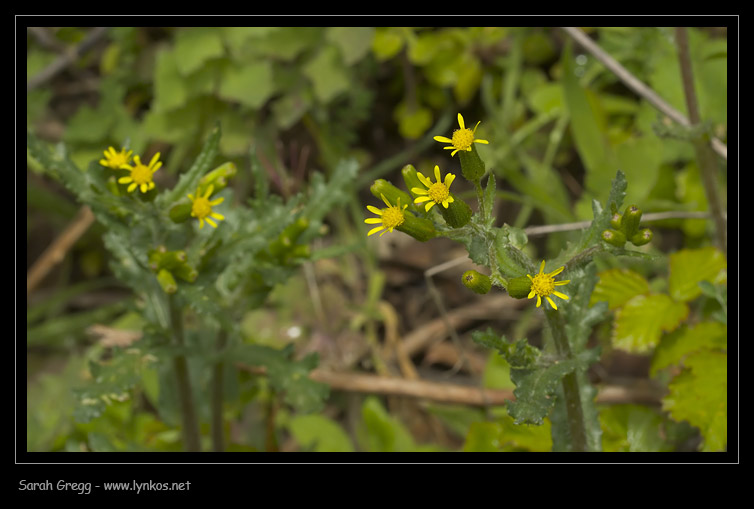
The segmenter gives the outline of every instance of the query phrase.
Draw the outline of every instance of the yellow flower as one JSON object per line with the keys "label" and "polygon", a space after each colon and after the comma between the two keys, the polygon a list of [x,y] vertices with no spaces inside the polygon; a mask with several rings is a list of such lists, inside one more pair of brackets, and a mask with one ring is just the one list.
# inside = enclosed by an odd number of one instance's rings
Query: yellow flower
{"label": "yellow flower", "polygon": [[458,117],[459,128],[453,132],[452,139],[442,136],[436,136],[433,138],[437,141],[451,144],[451,146],[444,147],[444,149],[453,150],[450,155],[453,156],[460,150],[467,151],[471,151],[473,143],[489,144],[488,140],[476,139],[475,136],[475,132],[481,121],[477,122],[477,123],[473,130],[466,128],[462,115],[459,112]]}
{"label": "yellow flower", "polygon": [[440,204],[447,209],[449,205],[455,200],[450,194],[449,188],[456,176],[450,173],[446,174],[444,182],[441,181],[441,173],[438,165],[435,165],[434,171],[436,182],[434,183],[418,171],[417,176],[421,182],[428,189],[424,189],[416,187],[411,189],[412,193],[420,195],[413,201],[416,203],[428,202],[425,206],[425,211],[429,211],[435,204]]}
{"label": "yellow flower", "polygon": [[153,157],[148,165],[144,165],[141,161],[138,155],[134,156],[134,165],[124,164],[120,168],[130,170],[130,175],[122,177],[117,181],[122,184],[130,184],[127,189],[128,192],[131,192],[138,187],[143,194],[155,187],[153,179],[153,174],[162,167],[162,162],[158,161],[160,153],[156,153]]}
{"label": "yellow flower", "polygon": [[129,163],[131,159],[132,149],[127,152],[123,147],[120,152],[117,152],[111,145],[107,150],[104,151],[104,158],[99,161],[100,164],[115,170],[119,169],[124,165]]}
{"label": "yellow flower", "polygon": [[382,199],[389,208],[381,209],[367,204],[367,210],[382,217],[378,218],[368,218],[363,221],[368,224],[381,224],[368,232],[368,236],[383,230],[380,236],[387,232],[391,232],[397,227],[404,223],[405,220],[403,211],[407,208],[408,204],[401,206],[399,197],[397,200],[397,204],[394,206],[381,194]]}
{"label": "yellow flower", "polygon": [[223,220],[224,216],[218,213],[212,211],[212,207],[218,205],[224,201],[223,197],[218,198],[210,202],[209,198],[214,190],[214,186],[210,185],[205,192],[203,196],[199,196],[197,191],[197,195],[195,198],[191,193],[188,196],[192,202],[191,216],[199,219],[200,228],[203,228],[205,221],[213,227],[217,227],[217,224],[211,219]]}
{"label": "yellow flower", "polygon": [[537,307],[541,307],[542,297],[545,297],[552,307],[557,311],[557,306],[549,295],[554,295],[565,300],[569,300],[568,296],[555,290],[555,286],[561,286],[569,283],[569,280],[559,281],[555,282],[554,277],[565,269],[561,267],[550,273],[544,273],[545,261],[543,260],[541,264],[539,273],[535,276],[527,275],[531,281],[531,290],[528,297],[530,299],[537,295]]}

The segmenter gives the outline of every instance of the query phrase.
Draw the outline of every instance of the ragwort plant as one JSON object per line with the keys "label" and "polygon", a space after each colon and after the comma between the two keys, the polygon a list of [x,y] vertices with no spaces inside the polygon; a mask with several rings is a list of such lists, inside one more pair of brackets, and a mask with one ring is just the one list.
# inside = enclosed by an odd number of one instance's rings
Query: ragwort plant
{"label": "ragwort plant", "polygon": [[476,137],[477,122],[473,129],[467,127],[462,115],[458,114],[458,127],[450,138],[439,135],[433,139],[447,145],[443,148],[451,151],[451,160],[460,162],[461,175],[475,186],[478,205],[476,212],[450,189],[457,175],[436,165],[429,177],[408,164],[401,170],[407,192],[381,178],[371,185],[371,193],[388,207],[382,209],[368,204],[367,209],[378,216],[365,219],[366,224],[375,225],[367,234],[401,231],[421,241],[444,237],[463,243],[473,263],[488,269],[488,275],[472,269],[462,274],[462,283],[472,291],[485,295],[495,286],[517,299],[529,299],[543,310],[548,325],[546,343],[543,349],[530,345],[525,338],[512,342],[491,330],[473,332],[472,337],[475,342],[498,351],[511,366],[511,378],[515,385],[516,401],[508,401],[507,409],[516,424],[541,425],[546,417],[550,417],[554,451],[597,451],[601,449],[601,432],[594,400],[596,392],[586,376],[586,369],[599,358],[599,349],[586,347],[591,328],[604,318],[608,310],[606,301],[590,305],[590,297],[598,279],[593,257],[601,253],[634,256],[646,256],[640,252],[625,249],[627,244],[644,245],[652,239],[651,231],[640,227],[641,210],[633,205],[620,212],[627,185],[624,174],[617,171],[607,202],[603,205],[595,200],[592,204],[594,218],[589,226],[582,231],[580,239],[564,248],[556,258],[549,260],[532,260],[523,250],[528,240],[523,230],[504,224],[498,227],[492,214],[496,190],[495,173],[488,172],[474,145],[490,143]]}
{"label": "ragwort plant", "polygon": [[255,195],[245,204],[234,204],[230,181],[239,169],[230,161],[215,167],[221,133],[219,126],[212,131],[193,165],[181,174],[172,189],[162,189],[153,178],[162,166],[160,153],[145,158],[126,148],[106,148],[103,158],[81,171],[70,159],[63,143],[51,148],[27,133],[29,154],[85,204],[105,228],[104,243],[112,255],[111,268],[116,277],[134,291],[133,307],[144,322],[142,338],[128,347],[117,349],[90,363],[90,383],[76,390],[75,420],[84,423],[101,416],[110,403],[130,398],[147,367],[159,373],[158,414],[169,424],[182,429],[184,450],[206,450],[209,437],[201,435],[202,424],[211,423],[211,449],[224,451],[224,403],[230,403],[228,394],[238,395],[238,364],[265,368],[270,390],[299,412],[319,411],[329,391],[328,386],[311,380],[307,374],[319,363],[315,354],[295,360],[292,344],[281,350],[243,341],[239,325],[244,312],[262,306],[273,288],[291,276],[301,262],[311,258],[310,242],[322,232],[323,219],[334,204],[343,200],[356,173],[356,162],[346,161],[337,166],[327,182],[321,174],[314,174],[308,189],[285,201],[269,192],[268,182],[252,147],[249,156]]}

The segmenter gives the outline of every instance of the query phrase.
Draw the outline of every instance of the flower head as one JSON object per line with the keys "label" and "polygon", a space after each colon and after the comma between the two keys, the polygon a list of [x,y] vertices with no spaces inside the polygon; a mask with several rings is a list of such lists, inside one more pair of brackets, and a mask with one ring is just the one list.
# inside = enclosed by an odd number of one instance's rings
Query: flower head
{"label": "flower head", "polygon": [[123,147],[119,153],[111,146],[106,150],[104,152],[104,158],[99,161],[101,165],[115,170],[119,169],[124,165],[129,163],[131,159],[132,150],[127,151]]}
{"label": "flower head", "polygon": [[204,195],[199,196],[198,189],[196,198],[191,194],[187,195],[192,202],[191,216],[198,218],[200,228],[203,228],[205,221],[213,227],[217,227],[217,225],[212,218],[219,220],[223,220],[224,216],[218,213],[212,211],[212,207],[224,202],[223,196],[210,202],[209,198],[214,190],[214,186],[210,185],[206,190]]}
{"label": "flower head", "polygon": [[555,286],[561,286],[569,283],[569,280],[559,281],[555,282],[554,277],[565,269],[561,267],[550,273],[544,273],[545,261],[543,260],[541,264],[539,273],[535,276],[527,275],[531,282],[531,290],[528,297],[530,299],[537,295],[537,307],[541,307],[542,297],[545,297],[552,307],[557,310],[557,306],[550,297],[551,294],[565,300],[569,300],[568,296],[555,290]]}
{"label": "flower head", "polygon": [[444,147],[444,149],[453,150],[450,155],[453,156],[460,150],[465,151],[471,151],[473,143],[489,144],[488,140],[476,139],[475,136],[475,132],[481,121],[477,122],[477,123],[473,130],[466,128],[462,115],[459,112],[458,117],[459,128],[453,132],[452,139],[442,136],[436,136],[433,138],[437,141],[445,143],[449,143],[452,145]]}
{"label": "flower head", "polygon": [[405,219],[403,211],[407,208],[408,204],[404,204],[401,208],[400,198],[397,199],[397,203],[394,207],[385,197],[384,194],[380,194],[382,199],[389,208],[381,209],[370,205],[366,206],[369,211],[381,217],[377,218],[368,218],[363,221],[368,224],[381,224],[368,232],[368,236],[382,230],[381,236],[386,232],[392,232],[394,228],[398,227],[404,223]]}
{"label": "flower head", "polygon": [[153,157],[148,165],[144,165],[141,161],[138,155],[134,156],[134,165],[124,164],[119,168],[130,170],[130,175],[119,178],[118,182],[122,184],[130,184],[127,189],[128,192],[131,192],[138,187],[143,194],[155,187],[153,179],[153,174],[162,167],[162,163],[159,159],[160,153],[156,153]]}
{"label": "flower head", "polygon": [[450,203],[454,202],[454,198],[450,194],[449,188],[456,176],[450,173],[446,174],[444,182],[442,181],[439,166],[435,164],[434,171],[436,182],[434,183],[418,171],[417,176],[426,189],[416,187],[411,189],[411,192],[420,195],[413,201],[416,203],[428,202],[425,206],[425,211],[429,211],[435,204],[440,204],[447,209]]}

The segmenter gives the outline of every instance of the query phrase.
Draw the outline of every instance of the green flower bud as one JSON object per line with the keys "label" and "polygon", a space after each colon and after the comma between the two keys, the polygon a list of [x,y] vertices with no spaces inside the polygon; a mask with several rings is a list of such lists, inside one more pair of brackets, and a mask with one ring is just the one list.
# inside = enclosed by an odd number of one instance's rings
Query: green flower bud
{"label": "green flower bud", "polygon": [[403,210],[404,221],[396,227],[397,230],[407,234],[419,241],[424,242],[430,240],[438,235],[433,222],[424,218],[418,217],[411,213]]}
{"label": "green flower bud", "polygon": [[621,228],[626,237],[630,239],[638,232],[641,218],[643,212],[635,205],[627,207],[623,215],[622,220]]}
{"label": "green flower bud", "polygon": [[612,218],[611,216],[610,224],[613,229],[617,230],[621,229],[622,216],[621,214],[616,212],[617,213],[613,213]]}
{"label": "green flower bud", "polygon": [[645,245],[651,241],[653,237],[653,232],[648,228],[643,228],[637,232],[634,236],[632,236],[630,240],[634,245],[639,246]]}
{"label": "green flower bud", "polygon": [[465,226],[470,220],[472,213],[470,206],[462,200],[454,196],[453,197],[454,201],[450,203],[447,209],[441,205],[437,206],[448,225],[454,228],[459,228]]}
{"label": "green flower bud", "polygon": [[201,178],[198,188],[198,195],[202,196],[206,190],[210,185],[213,186],[213,193],[217,193],[226,187],[229,179],[237,174],[237,166],[232,162],[227,162],[210,171]]}
{"label": "green flower bud", "polygon": [[507,292],[512,297],[518,299],[528,298],[528,296],[531,291],[532,280],[527,276],[522,276],[520,277],[513,278],[508,281]]}
{"label": "green flower bud", "polygon": [[602,239],[606,242],[614,246],[619,247],[623,247],[626,241],[626,236],[622,231],[618,230],[609,229],[602,232]]}
{"label": "green flower bud", "polygon": [[[401,172],[407,189],[418,188],[425,188],[424,184],[420,181],[417,175],[417,171],[413,165],[409,164],[402,168]],[[406,203],[410,203],[414,200],[410,200],[410,201]]]}
{"label": "green flower bud", "polygon": [[487,276],[475,270],[467,270],[462,276],[462,281],[465,286],[476,293],[481,294],[485,294],[489,292],[491,288],[491,279]]}
{"label": "green flower bud", "polygon": [[472,144],[470,151],[464,150],[460,150],[458,154],[464,178],[472,182],[478,182],[481,177],[486,173],[486,169],[485,164],[477,153],[476,147]]}
{"label": "green flower bud", "polygon": [[370,188],[370,191],[376,198],[381,199],[382,194],[391,204],[396,204],[399,198],[402,205],[407,204],[411,207],[413,207],[413,201],[410,195],[406,192],[398,188],[391,183],[383,179],[379,179],[374,181],[374,182]]}
{"label": "green flower bud", "polygon": [[192,203],[189,201],[182,200],[172,207],[169,212],[169,216],[171,220],[175,223],[181,223],[187,221],[191,216],[192,207]]}
{"label": "green flower bud", "polygon": [[157,278],[158,282],[164,291],[169,294],[174,294],[177,290],[177,284],[171,272],[165,269],[160,269],[157,274]]}

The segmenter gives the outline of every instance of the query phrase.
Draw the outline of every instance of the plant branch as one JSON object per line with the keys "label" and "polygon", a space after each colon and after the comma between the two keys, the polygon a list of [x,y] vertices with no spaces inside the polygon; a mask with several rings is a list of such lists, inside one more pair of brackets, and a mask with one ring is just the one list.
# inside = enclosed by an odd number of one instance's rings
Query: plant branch
{"label": "plant branch", "polygon": [[[214,452],[224,452],[224,446],[223,405],[224,395],[223,390],[224,368],[224,360],[218,360],[213,367],[212,384],[212,399],[211,403],[212,423],[211,427],[212,439],[212,447]],[[227,334],[225,330],[221,329],[218,334],[216,342],[216,353],[220,354],[225,347],[227,342]]]}
{"label": "plant branch", "polygon": [[[727,257],[727,226],[717,188],[717,162],[707,142],[707,134],[692,140],[696,154],[706,195],[712,216],[715,222],[715,232],[718,246]],[[694,86],[693,73],[686,27],[676,27],[676,43],[678,47],[680,66],[683,86],[691,127],[701,124],[701,118]]]}
{"label": "plant branch", "polygon": [[[620,79],[626,86],[645,99],[662,113],[669,117],[676,122],[686,127],[690,127],[693,123],[681,113],[663,99],[653,90],[642,82],[632,74],[616,60],[595,43],[590,37],[577,27],[560,27],[573,39]],[[710,142],[715,152],[727,160],[727,146],[717,138],[712,138]]]}
{"label": "plant branch", "polygon": [[[173,361],[181,410],[184,445],[185,450],[189,452],[200,452],[200,435],[189,374],[187,360],[184,353],[175,354]],[[174,295],[169,295],[169,303],[171,324],[174,345],[180,349],[184,348],[183,325],[181,310],[176,304]]]}
{"label": "plant branch", "polygon": [[[586,429],[577,374],[575,371],[564,376],[562,381],[566,410],[567,419],[571,441],[571,450],[575,452],[588,452]],[[546,310],[545,314],[551,329],[557,353],[562,359],[572,359],[572,354],[567,336],[565,332],[565,324],[562,316],[557,310]]]}

